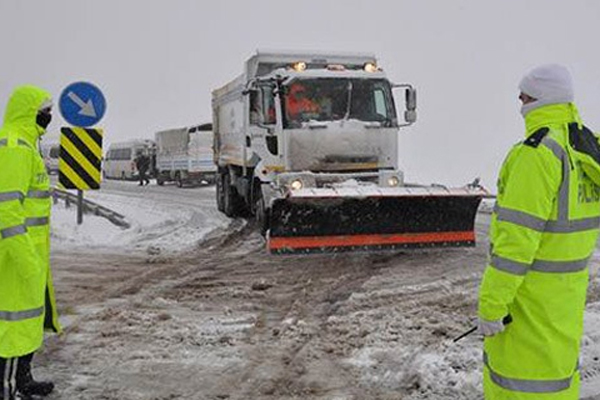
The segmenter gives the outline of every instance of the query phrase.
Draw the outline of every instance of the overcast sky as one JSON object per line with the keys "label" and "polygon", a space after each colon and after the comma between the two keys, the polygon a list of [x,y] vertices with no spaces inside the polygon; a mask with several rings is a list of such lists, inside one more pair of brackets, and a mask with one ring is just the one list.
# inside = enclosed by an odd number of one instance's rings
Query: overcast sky
{"label": "overcast sky", "polygon": [[[157,130],[211,121],[211,91],[242,73],[243,62],[258,48],[374,52],[392,82],[411,82],[419,89],[418,124],[401,131],[400,163],[409,181],[463,184],[481,175],[484,184],[495,191],[496,172],[510,146],[522,138],[524,131],[517,98],[519,80],[526,71],[539,64],[552,62],[567,65],[575,79],[576,101],[584,119],[593,130],[600,130],[600,50],[598,46],[600,11],[600,1],[590,0],[304,0],[300,1],[270,0],[167,0],[0,0],[0,111],[14,87],[27,82],[47,88],[56,99],[69,83],[82,80],[93,82],[103,90],[109,107],[99,126],[104,127],[107,143],[136,138],[152,138]],[[57,114],[49,129],[56,134],[64,123]]]}

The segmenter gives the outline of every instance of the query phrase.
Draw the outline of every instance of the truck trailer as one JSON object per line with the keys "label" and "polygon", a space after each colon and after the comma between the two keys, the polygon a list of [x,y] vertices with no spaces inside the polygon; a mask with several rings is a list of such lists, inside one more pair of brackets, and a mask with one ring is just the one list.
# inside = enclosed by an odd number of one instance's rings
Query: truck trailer
{"label": "truck trailer", "polygon": [[206,124],[160,131],[155,134],[156,150],[156,177],[158,185],[162,185],[166,182],[172,181],[176,183],[179,188],[189,184],[214,183],[217,168],[213,162],[213,143],[212,124]]}
{"label": "truck trailer", "polygon": [[[406,184],[403,172],[398,169],[398,131],[416,121],[416,89],[410,84],[394,84],[390,82],[372,54],[360,54],[257,51],[246,63],[243,74],[212,93],[214,144],[214,161],[217,166],[216,197],[218,209],[230,217],[254,216],[262,233],[266,236],[268,250],[274,253],[325,252],[352,250],[371,250],[439,246],[471,246],[475,244],[474,222],[478,205],[487,192],[477,184],[451,188],[440,185]],[[397,112],[393,93],[399,91],[404,101],[403,112]]]}

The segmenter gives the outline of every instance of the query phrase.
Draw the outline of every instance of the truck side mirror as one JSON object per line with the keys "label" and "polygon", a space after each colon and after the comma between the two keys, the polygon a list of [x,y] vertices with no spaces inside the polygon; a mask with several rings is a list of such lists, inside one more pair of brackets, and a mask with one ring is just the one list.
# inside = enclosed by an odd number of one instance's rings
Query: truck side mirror
{"label": "truck side mirror", "polygon": [[415,111],[416,109],[417,104],[416,93],[416,89],[412,88],[407,88],[405,92],[406,106],[407,110],[411,111]]}
{"label": "truck side mirror", "polygon": [[408,84],[396,84],[391,86],[394,89],[404,89],[405,91],[404,95],[405,99],[405,106],[404,117],[405,123],[397,125],[400,127],[407,126],[413,124],[417,119],[416,106],[417,108],[417,94],[416,90],[412,85]]}
{"label": "truck side mirror", "polygon": [[413,87],[408,87],[405,91],[405,96],[406,110],[404,114],[404,118],[407,123],[411,124],[417,121],[417,117],[416,111],[417,101],[417,96],[416,89],[412,88]]}

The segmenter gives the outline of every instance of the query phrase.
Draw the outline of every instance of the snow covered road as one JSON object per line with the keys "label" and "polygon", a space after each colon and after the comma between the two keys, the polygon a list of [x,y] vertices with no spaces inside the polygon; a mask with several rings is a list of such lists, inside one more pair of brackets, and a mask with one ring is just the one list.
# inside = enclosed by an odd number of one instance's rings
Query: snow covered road
{"label": "snow covered road", "polygon": [[[489,215],[478,215],[476,248],[383,253],[298,256],[268,256],[262,238],[242,221],[230,221],[215,210],[214,187],[183,189],[167,186],[138,187],[132,182],[108,182],[97,192],[87,196],[126,215],[133,228],[123,231],[96,217],[86,217],[83,227],[74,226],[74,212],[56,204],[53,219],[53,261],[59,303],[67,330],[61,338],[51,337],[37,360],[38,375],[56,380],[58,389],[49,399],[240,399],[361,399],[481,399],[481,339],[474,334],[453,345],[451,339],[471,327],[476,311],[477,289],[486,258]],[[600,400],[600,290],[595,273],[590,292],[582,354],[583,398]],[[596,272],[600,259],[597,255],[591,263]]]}
{"label": "snow covered road", "polygon": [[209,233],[225,229],[232,221],[216,210],[214,186],[207,186],[185,189],[181,189],[171,185],[161,186],[153,185],[139,186],[134,182],[127,182],[106,180],[99,191],[86,191],[85,198],[96,202],[124,215],[132,225],[131,229],[123,230],[114,226],[109,221],[93,216],[85,216],[85,223],[81,226],[74,225],[73,212],[59,206],[53,210],[53,223],[54,249],[85,247],[117,249],[128,252],[136,251],[149,252],[154,254],[179,252],[193,247]]}

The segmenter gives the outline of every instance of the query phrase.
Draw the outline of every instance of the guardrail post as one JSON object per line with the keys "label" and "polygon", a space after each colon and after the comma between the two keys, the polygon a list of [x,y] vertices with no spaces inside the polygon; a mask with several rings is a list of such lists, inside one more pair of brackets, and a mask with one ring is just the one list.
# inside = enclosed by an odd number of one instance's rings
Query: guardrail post
{"label": "guardrail post", "polygon": [[82,190],[78,190],[77,207],[77,224],[80,225],[83,223],[83,205],[84,207],[83,200],[83,192]]}

